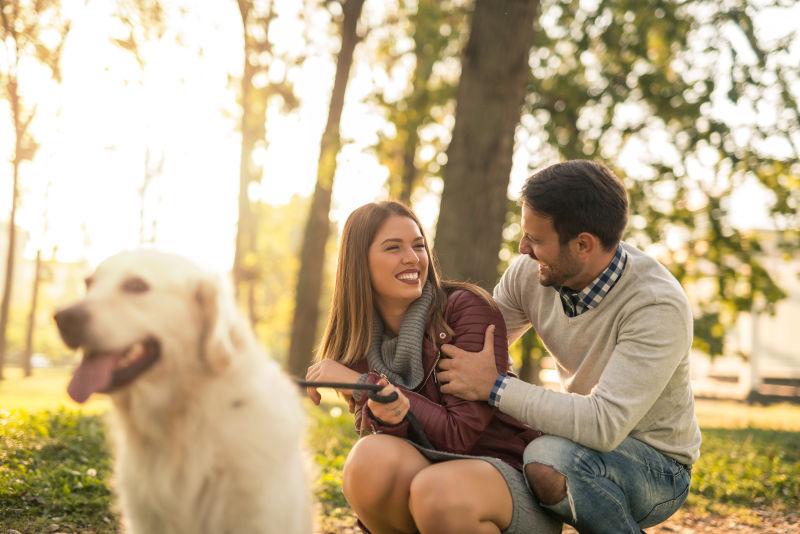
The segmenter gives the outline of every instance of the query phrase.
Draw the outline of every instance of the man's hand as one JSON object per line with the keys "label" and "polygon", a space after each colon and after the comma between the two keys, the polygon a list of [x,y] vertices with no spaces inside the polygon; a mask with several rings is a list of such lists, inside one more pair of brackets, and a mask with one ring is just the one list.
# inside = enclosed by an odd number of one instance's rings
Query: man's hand
{"label": "man's hand", "polygon": [[495,325],[489,325],[486,330],[484,348],[478,353],[468,352],[451,345],[443,345],[441,350],[449,358],[442,358],[438,365],[437,379],[442,384],[441,391],[468,400],[488,401],[493,386],[499,374],[495,363],[494,344],[494,337]]}

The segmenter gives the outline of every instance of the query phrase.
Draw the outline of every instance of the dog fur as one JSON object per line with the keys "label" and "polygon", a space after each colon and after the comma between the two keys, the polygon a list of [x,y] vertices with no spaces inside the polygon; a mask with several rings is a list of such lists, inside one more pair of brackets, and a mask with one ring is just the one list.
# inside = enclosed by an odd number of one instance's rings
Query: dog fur
{"label": "dog fur", "polygon": [[[255,533],[306,534],[312,531],[308,464],[304,449],[305,417],[297,388],[263,352],[219,277],[214,276],[181,257],[151,250],[124,252],[105,260],[88,280],[86,297],[55,316],[67,344],[81,347],[85,358],[112,353],[124,353],[144,340],[154,340],[160,348],[158,360],[129,383],[109,392],[112,402],[112,437],[115,454],[115,482],[126,530],[134,534],[175,533]],[[65,327],[65,314],[79,310],[82,321]]]}

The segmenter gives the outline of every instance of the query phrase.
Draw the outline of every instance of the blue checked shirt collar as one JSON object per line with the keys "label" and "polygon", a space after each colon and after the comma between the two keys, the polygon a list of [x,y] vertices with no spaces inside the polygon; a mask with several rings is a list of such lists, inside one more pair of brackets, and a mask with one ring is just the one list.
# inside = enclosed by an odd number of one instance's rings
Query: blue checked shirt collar
{"label": "blue checked shirt collar", "polygon": [[607,268],[595,279],[580,292],[575,292],[563,287],[558,289],[564,311],[570,317],[574,317],[596,307],[614,286],[623,272],[627,261],[627,253],[620,243],[615,253]]}

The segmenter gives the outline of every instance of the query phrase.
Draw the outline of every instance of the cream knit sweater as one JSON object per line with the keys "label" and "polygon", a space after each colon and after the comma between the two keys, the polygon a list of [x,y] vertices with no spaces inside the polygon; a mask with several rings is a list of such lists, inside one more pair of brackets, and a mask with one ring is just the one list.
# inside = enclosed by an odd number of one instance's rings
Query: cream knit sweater
{"label": "cream knit sweater", "polygon": [[597,307],[572,318],[564,313],[557,290],[538,284],[537,262],[526,256],[517,257],[493,291],[506,322],[510,343],[532,326],[556,361],[563,392],[554,392],[511,377],[500,398],[500,410],[546,433],[560,436],[599,451],[612,451],[628,436],[638,439],[682,463],[691,464],[698,459],[701,440],[689,378],[688,356],[693,330],[690,306],[678,281],[659,263],[631,245],[623,244],[629,256],[623,275]]}

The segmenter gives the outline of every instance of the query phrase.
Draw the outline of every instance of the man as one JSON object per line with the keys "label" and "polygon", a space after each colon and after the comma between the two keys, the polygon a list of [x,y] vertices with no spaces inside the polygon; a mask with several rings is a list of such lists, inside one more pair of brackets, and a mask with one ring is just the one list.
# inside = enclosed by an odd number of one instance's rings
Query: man
{"label": "man", "polygon": [[556,362],[563,392],[551,391],[496,372],[489,328],[486,333],[487,343],[481,353],[468,353],[446,344],[438,375],[443,391],[469,400],[486,399],[498,409],[546,433],[527,446],[524,457],[526,478],[540,504],[581,533],[631,533],[663,521],[680,507],[688,493],[692,464],[698,459],[701,440],[690,386],[688,357],[693,329],[690,306],[680,284],[664,267],[634,247],[620,241],[627,222],[628,197],[619,179],[607,168],[594,162],[579,160],[553,165],[531,176],[523,188],[521,254],[504,273],[493,294],[506,320],[510,344],[532,326]]}

